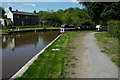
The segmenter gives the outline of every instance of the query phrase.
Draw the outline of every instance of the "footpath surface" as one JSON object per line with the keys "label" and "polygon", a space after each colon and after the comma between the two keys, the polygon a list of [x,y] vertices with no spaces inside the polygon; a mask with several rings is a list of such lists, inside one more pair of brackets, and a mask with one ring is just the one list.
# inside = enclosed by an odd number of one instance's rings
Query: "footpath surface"
{"label": "footpath surface", "polygon": [[79,33],[76,38],[74,38],[72,43],[70,44],[76,48],[74,50],[73,48],[72,55],[74,55],[75,56],[77,60],[76,61],[72,61],[76,64],[75,68],[68,68],[68,69],[71,73],[75,73],[73,74],[68,74],[67,77],[72,78],[118,78],[118,68],[110,59],[106,54],[101,52],[101,50],[98,45],[96,41],[96,38],[94,36],[95,32],[91,32],[87,33]]}

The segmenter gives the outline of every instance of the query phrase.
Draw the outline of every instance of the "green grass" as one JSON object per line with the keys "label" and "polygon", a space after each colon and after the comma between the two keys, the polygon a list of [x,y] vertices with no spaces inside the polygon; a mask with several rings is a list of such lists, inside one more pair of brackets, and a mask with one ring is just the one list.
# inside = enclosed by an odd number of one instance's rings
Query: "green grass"
{"label": "green grass", "polygon": [[60,27],[56,27],[48,26],[40,26],[42,27],[36,26],[16,26],[16,29],[12,29],[8,27],[4,27],[3,29],[0,29],[0,34],[4,34],[9,32],[10,31],[18,31],[18,29],[23,30],[35,30],[48,29],[60,29]]}
{"label": "green grass", "polygon": [[[62,34],[59,39],[58,39],[49,47],[38,57],[38,59],[33,62],[33,63],[27,70],[20,78],[16,78],[18,79],[27,78],[62,78],[66,75],[63,74],[65,73],[64,70],[64,59],[67,59],[65,58],[70,56],[68,55],[67,54],[70,48],[69,45],[70,40],[73,38],[74,38],[74,36],[79,32],[67,32],[69,33]],[[61,50],[59,51],[52,51],[53,48],[58,48]],[[74,66],[74,64],[71,65]],[[73,58],[72,56],[71,58]]]}
{"label": "green grass", "polygon": [[20,29],[21,29],[25,30],[23,29],[28,30],[36,30],[39,29],[37,30],[42,29],[60,29],[60,27],[56,27],[48,26],[42,26],[40,27],[20,27]]}
{"label": "green grass", "polygon": [[104,52],[108,54],[113,62],[114,62],[119,66],[120,66],[120,62],[118,58],[118,50],[119,52],[118,45],[118,39],[114,37],[110,37],[110,34],[107,32],[102,32],[100,33],[96,33],[96,35],[95,35],[100,46],[103,50],[100,52]]}

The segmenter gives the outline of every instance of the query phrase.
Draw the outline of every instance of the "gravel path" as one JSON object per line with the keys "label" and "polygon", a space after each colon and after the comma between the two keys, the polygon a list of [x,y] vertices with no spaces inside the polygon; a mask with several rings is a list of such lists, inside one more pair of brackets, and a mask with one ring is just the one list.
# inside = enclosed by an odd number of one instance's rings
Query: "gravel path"
{"label": "gravel path", "polygon": [[72,62],[76,63],[76,67],[74,68],[69,68],[68,70],[72,72],[73,73],[74,71],[74,74],[70,74],[66,77],[75,78],[118,78],[118,68],[110,59],[106,54],[101,52],[101,50],[98,46],[94,36],[95,32],[92,32],[88,33],[81,33],[77,35],[77,36],[73,41],[72,46],[76,47],[75,48],[72,52],[72,53],[77,59],[77,60]]}

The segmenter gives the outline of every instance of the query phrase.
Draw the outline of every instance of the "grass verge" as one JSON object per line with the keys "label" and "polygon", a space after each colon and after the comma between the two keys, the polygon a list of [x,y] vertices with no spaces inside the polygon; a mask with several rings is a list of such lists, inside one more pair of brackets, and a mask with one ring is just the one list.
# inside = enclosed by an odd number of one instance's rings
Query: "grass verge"
{"label": "grass verge", "polygon": [[[38,59],[33,62],[33,63],[21,77],[20,77],[16,79],[31,78],[63,78],[64,76],[64,59],[66,58],[67,52],[68,52],[70,48],[69,45],[69,40],[70,42],[71,38],[75,38],[73,37],[79,32],[67,32],[69,33],[65,33],[61,35],[59,39],[58,39],[49,47],[38,57]],[[54,49],[61,49],[57,51],[55,51],[51,50]]]}
{"label": "grass verge", "polygon": [[107,32],[99,32],[101,33],[96,33],[95,35],[100,46],[103,50],[100,52],[104,52],[108,54],[113,62],[114,62],[119,66],[120,66],[120,62],[118,56],[119,51],[118,53],[119,49],[118,48],[118,39],[114,37],[110,37],[110,34]]}
{"label": "grass verge", "polygon": [[10,31],[18,31],[18,29],[21,30],[35,30],[48,29],[60,29],[60,27],[56,27],[48,26],[40,26],[42,27],[34,26],[17,26],[16,29],[12,29],[8,27],[3,28],[5,29],[0,29],[0,34],[4,34]]}

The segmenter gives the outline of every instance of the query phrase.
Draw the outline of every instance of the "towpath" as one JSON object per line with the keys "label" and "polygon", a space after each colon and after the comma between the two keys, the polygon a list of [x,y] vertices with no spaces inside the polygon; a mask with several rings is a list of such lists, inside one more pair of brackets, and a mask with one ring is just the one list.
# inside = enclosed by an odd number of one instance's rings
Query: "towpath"
{"label": "towpath", "polygon": [[99,48],[94,35],[95,35],[95,32],[90,32],[88,33],[79,33],[76,37],[75,39],[74,37],[72,44],[70,44],[76,48],[74,50],[73,48],[72,55],[74,55],[75,56],[77,60],[73,61],[72,62],[76,64],[74,68],[69,67],[68,69],[71,73],[72,74],[68,74],[67,77],[72,78],[118,78],[118,68],[110,59],[105,53],[102,53],[100,48]]}

